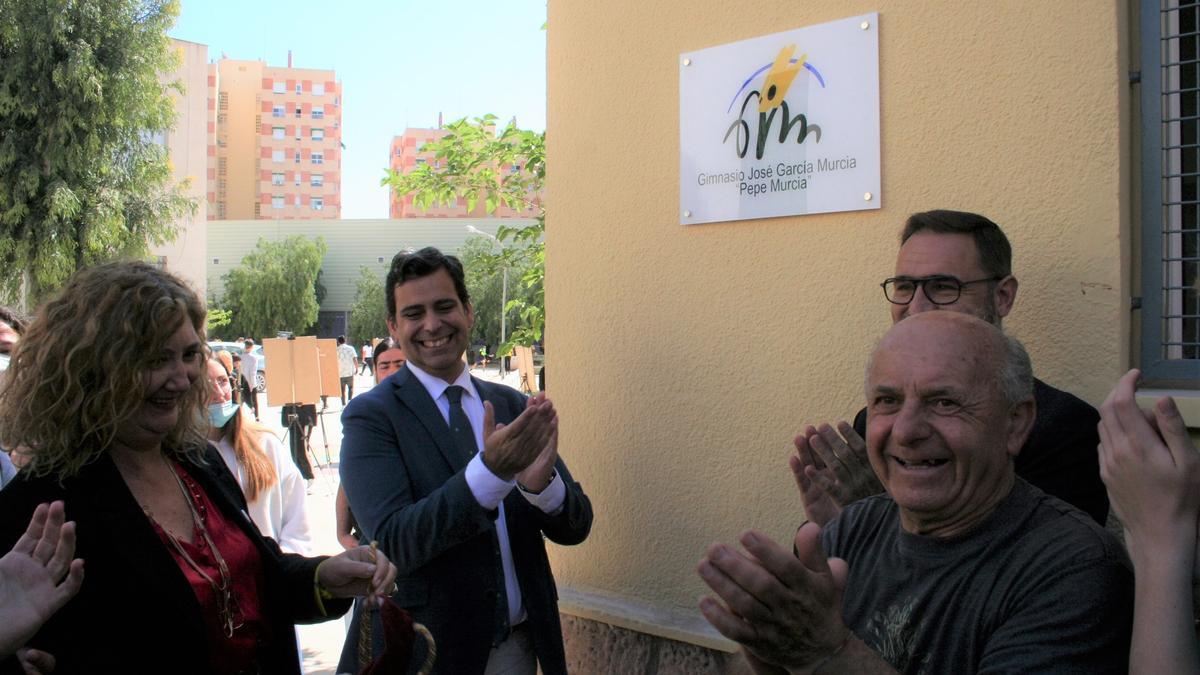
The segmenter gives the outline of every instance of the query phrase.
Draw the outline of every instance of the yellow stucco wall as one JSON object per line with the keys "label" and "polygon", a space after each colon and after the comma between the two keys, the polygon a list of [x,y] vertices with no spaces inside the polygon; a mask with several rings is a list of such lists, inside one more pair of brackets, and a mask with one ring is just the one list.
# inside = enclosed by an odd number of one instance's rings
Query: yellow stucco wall
{"label": "yellow stucco wall", "polygon": [[[1013,242],[1020,289],[1016,309],[1004,326],[1028,344],[1038,376],[1098,404],[1128,363],[1128,301],[1131,156],[1128,7],[1123,3],[899,1],[614,1],[593,3],[553,0],[548,8],[548,388],[562,414],[562,452],[596,505],[595,528],[586,545],[551,552],[559,585],[688,615],[705,589],[693,571],[706,546],[753,526],[785,540],[803,517],[786,461],[793,436],[806,423],[847,418],[862,406],[862,370],[869,348],[890,323],[879,282],[892,272],[899,228],[909,213],[938,207],[977,211],[999,222]],[[874,11],[879,11],[882,193],[881,210],[693,226],[678,225],[678,85],[680,53]]]}

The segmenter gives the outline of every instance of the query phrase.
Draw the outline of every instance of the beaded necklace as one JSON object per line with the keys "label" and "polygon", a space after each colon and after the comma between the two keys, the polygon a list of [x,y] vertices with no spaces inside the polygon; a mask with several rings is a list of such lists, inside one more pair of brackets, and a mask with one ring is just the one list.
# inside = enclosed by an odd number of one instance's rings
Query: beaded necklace
{"label": "beaded necklace", "polygon": [[[175,550],[188,566],[210,585],[217,603],[219,616],[226,637],[231,638],[236,631],[244,625],[244,614],[236,597],[232,592],[231,575],[227,564],[213,540],[205,524],[206,517],[205,506],[199,505],[200,497],[195,492],[196,487],[188,488],[171,462],[164,455],[163,459],[184,496],[191,514],[195,530],[201,534],[204,543],[212,553],[217,565],[220,578],[219,583],[193,560],[181,543],[167,528],[160,526],[167,539]],[[148,516],[153,520],[153,515],[148,508],[142,505]]]}

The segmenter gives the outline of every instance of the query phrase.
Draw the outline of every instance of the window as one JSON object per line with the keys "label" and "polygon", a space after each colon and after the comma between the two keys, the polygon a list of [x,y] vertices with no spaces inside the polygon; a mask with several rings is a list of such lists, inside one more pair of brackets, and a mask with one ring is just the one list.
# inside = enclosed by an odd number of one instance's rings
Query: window
{"label": "window", "polygon": [[215,265],[219,265],[220,263],[220,258],[212,258],[212,264]]}
{"label": "window", "polygon": [[301,118],[302,114],[302,110],[299,106],[295,108],[295,117],[297,118]]}
{"label": "window", "polygon": [[284,94],[286,91],[286,86],[285,82],[281,81],[274,81],[273,86],[273,93],[280,94]]}
{"label": "window", "polygon": [[276,163],[280,163],[285,161],[285,152],[282,150],[272,150],[272,161]]}
{"label": "window", "polygon": [[285,196],[272,196],[272,208],[276,209],[280,209],[284,208],[285,204]]}
{"label": "window", "polygon": [[1200,186],[1200,102],[1196,101],[1200,85],[1200,47],[1195,36],[1200,29],[1200,6],[1193,0],[1141,0],[1142,59],[1141,96],[1142,140],[1142,243],[1141,368],[1148,378],[1158,380],[1186,380],[1200,377]]}
{"label": "window", "polygon": [[276,118],[281,118],[285,116],[285,110],[283,106],[279,105],[280,106],[273,106],[272,111],[272,116]]}
{"label": "window", "polygon": [[427,162],[426,158],[417,158],[415,159],[415,163],[418,167],[419,166],[427,164]]}
{"label": "window", "polygon": [[325,93],[325,88],[323,83],[314,83],[312,87],[312,94],[315,96],[323,96]]}
{"label": "window", "polygon": [[312,110],[312,119],[324,119],[325,115],[324,114],[324,109],[320,107],[317,107]]}
{"label": "window", "polygon": [[283,185],[285,181],[285,174],[282,172],[272,172],[271,185],[279,186]]}
{"label": "window", "polygon": [[295,86],[295,92],[298,96],[299,95],[303,93],[302,84],[298,81]]}
{"label": "window", "polygon": [[323,210],[324,202],[322,197],[312,197],[310,202],[312,210],[317,211]]}
{"label": "window", "polygon": [[311,160],[312,164],[323,164],[323,152],[312,152],[311,155]]}
{"label": "window", "polygon": [[281,126],[276,126],[272,128],[272,138],[274,139],[281,140],[285,138],[285,128]]}
{"label": "window", "polygon": [[311,136],[312,140],[324,140],[324,132],[323,128],[315,127],[311,129]]}
{"label": "window", "polygon": [[323,174],[319,173],[313,173],[310,178],[310,185],[313,187],[319,187],[323,186]]}

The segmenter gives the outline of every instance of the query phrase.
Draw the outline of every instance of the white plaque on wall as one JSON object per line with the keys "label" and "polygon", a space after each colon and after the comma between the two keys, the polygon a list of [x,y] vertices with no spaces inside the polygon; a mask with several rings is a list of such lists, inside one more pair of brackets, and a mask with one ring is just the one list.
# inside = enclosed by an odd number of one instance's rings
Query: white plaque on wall
{"label": "white plaque on wall", "polygon": [[873,13],[687,53],[680,55],[680,223],[687,224],[880,208],[880,154],[878,52],[878,14]]}

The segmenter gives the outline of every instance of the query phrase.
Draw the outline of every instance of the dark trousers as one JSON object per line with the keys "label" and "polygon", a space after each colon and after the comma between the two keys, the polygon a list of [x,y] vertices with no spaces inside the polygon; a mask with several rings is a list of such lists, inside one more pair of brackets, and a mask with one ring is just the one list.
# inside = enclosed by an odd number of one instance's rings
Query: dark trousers
{"label": "dark trousers", "polygon": [[353,375],[340,378],[340,391],[341,403],[343,407],[352,396],[353,392]]}
{"label": "dark trousers", "polygon": [[248,384],[243,377],[241,384],[242,393],[244,402],[250,406],[254,414],[255,419],[259,421],[259,409],[256,389]]}

